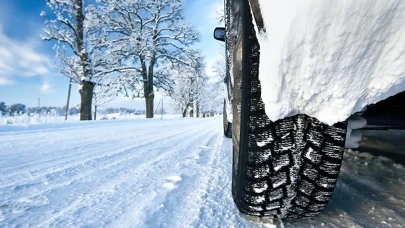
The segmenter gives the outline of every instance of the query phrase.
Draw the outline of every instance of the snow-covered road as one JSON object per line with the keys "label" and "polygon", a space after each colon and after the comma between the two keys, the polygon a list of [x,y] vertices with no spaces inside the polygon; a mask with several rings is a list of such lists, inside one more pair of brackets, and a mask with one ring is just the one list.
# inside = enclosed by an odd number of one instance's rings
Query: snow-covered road
{"label": "snow-covered road", "polygon": [[[70,123],[22,127],[0,126],[0,227],[211,227],[268,227],[272,224],[248,220],[240,215],[232,202],[231,191],[231,173],[232,153],[231,140],[223,137],[221,127],[221,118],[207,118],[203,119],[151,120],[130,120],[102,121],[87,123]],[[325,213],[313,219],[301,220],[288,220],[278,226],[293,227],[402,227],[405,222],[405,167],[390,160],[350,151],[346,155],[337,189]]]}

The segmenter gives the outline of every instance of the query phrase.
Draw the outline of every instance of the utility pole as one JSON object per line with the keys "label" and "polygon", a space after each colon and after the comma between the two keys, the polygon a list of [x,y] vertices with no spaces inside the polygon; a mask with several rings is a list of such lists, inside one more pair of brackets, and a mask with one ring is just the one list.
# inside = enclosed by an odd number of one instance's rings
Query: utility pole
{"label": "utility pole", "polygon": [[40,110],[40,98],[38,98],[38,107]]}
{"label": "utility pole", "polygon": [[67,120],[69,109],[70,95],[71,93],[72,79],[70,79],[69,84],[68,92],[67,103],[66,107],[65,120]]}

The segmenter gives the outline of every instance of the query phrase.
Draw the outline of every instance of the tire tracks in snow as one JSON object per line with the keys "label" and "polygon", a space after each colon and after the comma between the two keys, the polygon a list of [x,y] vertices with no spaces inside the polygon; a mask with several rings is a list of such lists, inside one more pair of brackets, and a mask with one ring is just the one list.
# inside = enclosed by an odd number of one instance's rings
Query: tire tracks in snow
{"label": "tire tracks in snow", "polygon": [[[62,169],[55,172],[42,174],[41,176],[37,177],[35,183],[31,183],[20,185],[16,185],[9,189],[10,192],[14,191],[13,197],[16,197],[17,193],[19,193],[27,198],[35,198],[48,192],[56,189],[71,185],[73,185],[84,178],[95,173],[103,172],[114,167],[119,167],[124,163],[128,163],[140,157],[147,152],[151,152],[156,153],[158,148],[153,147],[148,149],[148,151],[144,150],[144,148],[151,145],[147,142],[144,144],[135,146],[122,150],[118,153],[106,156],[98,157],[94,159],[86,161],[76,166],[70,166],[67,168]],[[181,133],[154,140],[153,142],[159,141],[162,143],[169,143],[176,139],[171,138],[182,134]],[[12,195],[0,189],[0,193],[2,192],[6,195]],[[44,181],[46,186],[39,187],[40,184],[44,185]],[[26,195],[26,192],[31,192],[31,195]],[[134,150],[140,151],[142,153],[136,153]],[[16,188],[21,190],[16,192]],[[160,144],[155,146],[160,147]],[[94,168],[91,167],[97,167],[100,169]]]}
{"label": "tire tracks in snow", "polygon": [[[97,183],[97,187],[91,189],[84,195],[74,200],[69,202],[66,206],[59,211],[52,211],[49,215],[45,216],[47,219],[39,224],[35,224],[36,227],[50,226],[54,220],[60,216],[72,213],[75,214],[76,211],[86,210],[86,206],[98,205],[102,202],[109,201],[115,204],[117,195],[122,197],[122,193],[132,192],[131,196],[136,196],[136,192],[127,189],[126,191],[119,191],[122,184],[130,184],[131,189],[137,189],[140,191],[145,188],[142,185],[137,187],[130,181],[135,181],[139,178],[134,179],[138,173],[148,173],[144,170],[150,168],[152,172],[156,168],[156,164],[166,160],[170,161],[170,157],[177,152],[187,150],[194,141],[185,140],[190,135],[185,135],[184,141],[181,137],[182,142],[163,153],[156,156],[152,156],[151,160],[149,155],[144,157],[141,161],[135,161],[139,166],[131,170],[127,170],[129,166],[124,165],[108,175],[104,180]],[[200,129],[196,128],[195,131],[200,133],[195,136],[198,139],[204,138],[205,135],[213,129],[205,129],[201,126]],[[127,196],[126,194],[123,201],[118,200],[118,202],[126,202]],[[67,216],[73,219],[71,222],[75,223],[74,218],[77,216]],[[85,207],[79,207],[84,203]],[[145,176],[146,179],[151,177]],[[109,180],[108,177],[114,178]],[[161,150],[157,150],[157,152],[161,152]],[[105,211],[109,211],[107,207]],[[132,162],[130,159],[128,163]],[[141,183],[145,182],[143,179]],[[110,199],[111,197],[115,200]]]}
{"label": "tire tracks in snow", "polygon": [[[84,165],[97,159],[101,160],[102,159],[107,157],[122,156],[128,153],[133,149],[138,148],[142,148],[151,144],[152,143],[169,138],[189,132],[190,129],[184,129],[180,131],[176,130],[171,131],[169,135],[162,135],[162,137],[152,139],[141,143],[135,146],[133,144],[137,142],[133,142],[131,146],[127,146],[126,148],[122,149],[120,144],[114,144],[111,146],[102,148],[98,147],[94,147],[94,144],[89,145],[94,153],[90,154],[86,149],[81,153],[73,153],[66,157],[56,158],[46,162],[53,165],[49,167],[32,170],[32,164],[27,164],[22,167],[18,167],[13,170],[15,174],[8,175],[4,175],[4,170],[2,177],[4,180],[17,179],[21,183],[25,183],[30,180],[46,175],[53,173],[59,173],[67,169],[76,167],[80,165]],[[18,176],[23,172],[28,172],[30,173],[25,180]],[[5,186],[0,186],[0,190],[4,188],[16,185],[18,184],[14,182],[9,184]],[[147,138],[151,136],[146,136],[140,139],[137,139],[138,142],[147,139]],[[111,150],[118,149],[116,148],[120,148],[117,153],[111,153]],[[66,158],[75,158],[71,160],[66,160]],[[55,161],[58,161],[61,160],[61,163],[55,163]],[[97,155],[94,157],[89,157],[89,155]],[[57,169],[53,168],[58,165]],[[84,161],[83,158],[87,158]],[[34,164],[34,168],[37,164]],[[4,183],[2,180],[0,183]]]}
{"label": "tire tracks in snow", "polygon": [[[168,210],[172,215],[173,211],[170,210],[170,201],[175,201],[175,205],[181,205],[188,193],[185,188],[199,180],[194,178],[194,174],[188,173],[197,167],[195,166],[190,167],[190,161],[201,161],[201,156],[196,156],[204,152],[204,149],[201,149],[200,146],[211,145],[211,142],[219,136],[215,133],[218,131],[218,127],[216,126],[210,129],[210,134],[205,134],[202,140],[195,138],[186,149],[181,150],[174,154],[174,157],[164,163],[156,164],[155,169],[151,169],[149,172],[159,171],[154,173],[153,182],[152,182],[146,186],[142,186],[143,191],[136,193],[142,195],[141,201],[135,201],[131,202],[132,208],[118,219],[112,227],[119,224],[120,226],[131,227],[153,227],[165,225],[165,226],[170,227],[166,220],[170,218],[164,216],[165,213],[158,215],[163,210]],[[194,171],[201,175],[205,174],[198,169]],[[175,166],[171,166],[172,161],[179,161]],[[186,160],[180,160],[188,155],[189,155]],[[180,166],[184,165],[185,169],[180,169]],[[165,179],[166,183],[160,181]],[[165,184],[170,184],[166,188]],[[175,216],[170,216],[168,217],[173,218]],[[160,220],[162,223],[158,225]]]}
{"label": "tire tracks in snow", "polygon": [[[110,150],[117,148],[117,141],[122,141],[122,139],[118,137],[111,142],[103,142],[103,145],[100,145],[92,143],[88,143],[83,146],[76,146],[69,148],[63,148],[63,151],[68,151],[70,150],[75,151],[79,151],[75,153],[69,153],[68,155],[60,157],[55,157],[51,159],[48,159],[33,163],[30,163],[15,167],[7,169],[2,170],[3,173],[10,171],[21,171],[21,169],[26,168],[31,169],[36,166],[43,164],[50,164],[55,166],[55,161],[61,160],[65,163],[70,163],[76,160],[81,160],[82,158],[77,156],[83,155],[88,158],[89,152],[93,151],[93,154],[99,154],[102,148],[101,152],[109,153]],[[174,135],[183,133],[189,129],[183,131],[175,130],[170,131],[170,133],[174,132],[174,134],[168,135],[163,135],[163,137],[169,137]],[[146,135],[138,139],[134,142],[128,142],[131,144],[137,143],[138,141],[142,141],[146,139],[150,138],[150,136]],[[55,145],[44,149],[50,153],[55,152]],[[76,159],[70,160],[65,160],[66,158],[70,158],[72,157]],[[156,141],[153,139],[148,141],[148,143]],[[111,145],[106,147],[104,144]],[[63,152],[62,151],[57,153],[59,154]],[[141,144],[145,146],[145,143]],[[33,172],[38,170],[34,170]],[[57,164],[60,165],[62,164]]]}
{"label": "tire tracks in snow", "polygon": [[[217,130],[208,143],[199,147],[198,152],[201,156],[197,163],[187,171],[194,169],[194,173],[184,174],[182,182],[178,184],[177,189],[169,192],[165,198],[163,207],[148,215],[148,219],[139,226],[146,227],[156,227],[160,226],[169,227],[217,227],[219,223],[223,227],[229,227],[237,221],[245,222],[237,212],[232,200],[230,188],[231,168],[231,163],[225,162],[231,159],[232,147],[223,136],[221,131]],[[230,218],[231,223],[225,223]]]}

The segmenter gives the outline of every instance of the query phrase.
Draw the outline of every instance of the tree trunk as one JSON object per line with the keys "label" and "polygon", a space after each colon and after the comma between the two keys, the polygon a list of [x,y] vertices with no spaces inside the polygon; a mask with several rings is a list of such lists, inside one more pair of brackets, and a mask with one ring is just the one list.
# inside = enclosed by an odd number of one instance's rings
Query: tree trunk
{"label": "tree trunk", "polygon": [[194,117],[194,111],[192,110],[190,110],[189,114],[191,119],[192,118]]}
{"label": "tree trunk", "polygon": [[186,117],[188,108],[189,106],[189,105],[188,103],[184,109],[183,108],[182,117],[185,118]]}
{"label": "tree trunk", "polygon": [[95,107],[94,114],[94,120],[97,120],[96,116],[97,118],[97,105],[93,106]]}
{"label": "tree trunk", "polygon": [[182,113],[182,117],[185,118],[187,113],[187,109],[188,108],[184,109]]}
{"label": "tree trunk", "polygon": [[80,121],[81,120],[92,120],[92,105],[93,91],[95,84],[91,82],[86,81],[82,81],[82,87],[80,91],[79,91],[81,98]]}
{"label": "tree trunk", "polygon": [[154,98],[153,77],[153,72],[155,61],[154,57],[153,56],[149,64],[149,67],[147,67],[144,56],[140,55],[142,56],[139,56],[141,61],[142,70],[141,74],[143,79],[144,85],[145,109],[146,107],[146,118],[153,118],[154,116]]}
{"label": "tree trunk", "polygon": [[77,31],[75,35],[75,42],[77,46],[77,50],[80,55],[80,61],[81,63],[83,76],[85,77],[85,80],[82,80],[82,87],[80,91],[81,100],[80,120],[92,120],[92,104],[93,92],[95,83],[89,81],[91,78],[90,63],[87,52],[86,53],[84,38],[85,40],[84,32],[84,28],[85,14],[83,0],[75,0],[76,10],[76,29]]}
{"label": "tree trunk", "polygon": [[145,96],[145,100],[146,114],[146,118],[153,118],[154,116],[154,95],[150,95],[152,96]]}
{"label": "tree trunk", "polygon": [[199,112],[199,102],[197,102],[196,105],[196,118],[199,118],[200,113]]}

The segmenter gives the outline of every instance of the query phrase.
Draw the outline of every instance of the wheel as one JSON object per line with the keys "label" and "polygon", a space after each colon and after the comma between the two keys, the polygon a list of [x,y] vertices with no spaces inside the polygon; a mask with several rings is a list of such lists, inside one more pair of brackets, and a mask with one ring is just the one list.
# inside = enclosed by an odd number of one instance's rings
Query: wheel
{"label": "wheel", "polygon": [[232,138],[232,123],[229,122],[227,117],[226,106],[226,101],[224,100],[223,117],[223,122],[224,136],[228,138]]}
{"label": "wheel", "polygon": [[258,77],[260,47],[256,37],[248,0],[238,1],[228,0],[231,15],[233,21],[226,25],[232,29],[237,28],[236,36],[226,38],[235,45],[229,50],[234,65],[233,70],[233,152],[232,193],[235,204],[241,213],[256,216],[267,216],[275,218],[297,218],[315,216],[323,210],[331,197],[336,184],[342,160],[346,133],[346,123],[339,123],[332,126],[321,123],[317,119],[304,115],[297,115],[273,122],[266,116],[263,102],[261,98],[261,86]]}

